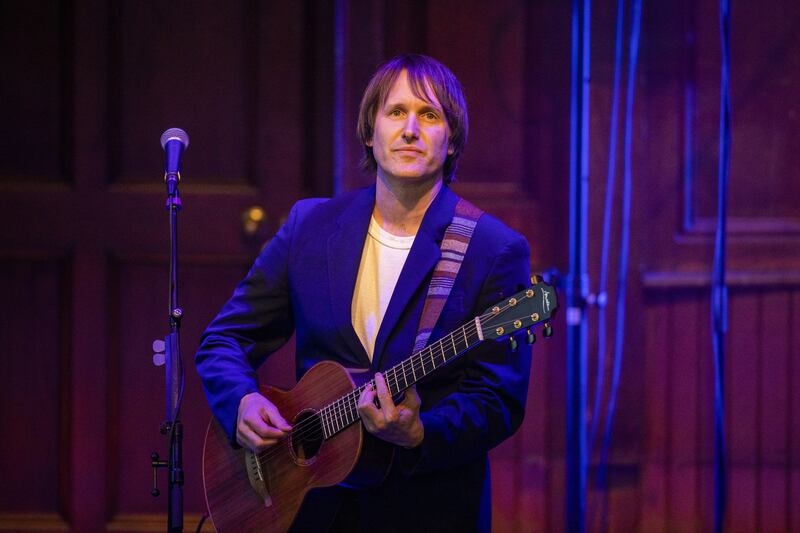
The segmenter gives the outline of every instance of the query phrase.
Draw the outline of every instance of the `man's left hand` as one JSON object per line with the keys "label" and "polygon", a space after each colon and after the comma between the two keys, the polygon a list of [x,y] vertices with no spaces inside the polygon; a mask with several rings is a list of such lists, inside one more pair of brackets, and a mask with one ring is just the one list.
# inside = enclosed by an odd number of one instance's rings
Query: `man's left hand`
{"label": "man's left hand", "polygon": [[[376,387],[366,386],[359,399],[357,409],[367,431],[381,439],[400,446],[411,448],[418,446],[424,438],[424,428],[419,415],[421,402],[414,385],[407,390],[404,399],[396,406],[381,373],[376,373],[374,379]],[[377,396],[380,406],[376,407],[374,401]]]}

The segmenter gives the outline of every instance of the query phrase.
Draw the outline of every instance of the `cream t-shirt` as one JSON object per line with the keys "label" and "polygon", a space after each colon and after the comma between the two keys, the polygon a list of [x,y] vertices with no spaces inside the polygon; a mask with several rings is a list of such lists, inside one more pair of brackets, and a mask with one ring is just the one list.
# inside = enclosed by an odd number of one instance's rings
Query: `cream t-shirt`
{"label": "cream t-shirt", "polygon": [[413,243],[415,236],[396,236],[381,228],[373,215],[370,223],[361,258],[351,306],[351,320],[354,328],[371,361],[373,357],[376,337],[398,279]]}

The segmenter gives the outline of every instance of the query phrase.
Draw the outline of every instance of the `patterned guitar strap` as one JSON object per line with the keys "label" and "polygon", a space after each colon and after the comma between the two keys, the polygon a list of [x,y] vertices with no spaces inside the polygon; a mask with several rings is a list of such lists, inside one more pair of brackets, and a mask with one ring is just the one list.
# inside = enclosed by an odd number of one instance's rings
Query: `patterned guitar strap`
{"label": "patterned guitar strap", "polygon": [[471,203],[460,198],[456,205],[453,218],[446,230],[441,245],[441,257],[434,270],[424,305],[414,346],[413,353],[417,352],[425,347],[453,286],[477,223],[483,212]]}

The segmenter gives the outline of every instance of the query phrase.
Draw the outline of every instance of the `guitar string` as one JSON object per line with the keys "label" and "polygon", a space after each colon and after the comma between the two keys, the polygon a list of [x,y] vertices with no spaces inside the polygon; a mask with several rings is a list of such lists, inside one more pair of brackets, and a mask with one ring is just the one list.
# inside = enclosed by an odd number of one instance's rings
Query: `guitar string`
{"label": "guitar string", "polygon": [[[374,379],[327,405],[302,422],[299,427],[294,428],[291,435],[293,439],[302,439],[310,437],[319,439],[319,429],[322,428],[324,439],[325,423],[321,418],[327,415],[331,418],[337,418],[328,422],[338,422],[336,429],[329,437],[336,434],[350,425],[360,418],[353,410],[356,405],[355,402],[368,384],[374,384]],[[434,349],[438,346],[444,364],[450,361],[444,357],[443,345],[446,340],[460,331],[456,330],[447,336],[413,355],[405,361],[411,361],[412,369],[416,368],[414,358],[418,359],[424,374],[425,362],[425,356],[429,357],[428,362],[433,365],[433,369],[437,368],[434,362]],[[267,460],[275,453],[280,452],[281,448],[274,445],[268,449],[257,454],[259,460]],[[462,334],[472,336],[477,333],[477,327],[473,321],[459,328]],[[396,387],[399,383],[396,374],[397,367],[403,365],[405,360],[384,372],[384,376],[390,372],[394,375]],[[512,306],[508,305],[497,313],[489,312],[479,318],[484,319],[492,315],[498,315]],[[514,320],[510,320],[500,325],[513,324]],[[469,339],[464,350],[471,348]],[[352,420],[348,420],[350,413],[356,417]],[[283,440],[287,437],[282,437],[279,441]],[[342,414],[348,417],[343,419]]]}
{"label": "guitar string", "polygon": [[[326,407],[328,411],[327,415],[337,416],[341,427],[338,425],[330,427],[336,427],[336,431],[328,436],[333,436],[356,421],[359,417],[356,411],[355,396],[359,396],[364,389],[365,384],[350,393],[335,403],[340,404],[335,406],[331,404]],[[294,428],[292,435],[293,439],[301,439],[311,437],[315,439],[320,439],[319,428],[326,424],[323,422],[314,423],[316,420],[309,420],[302,429]],[[257,455],[260,460],[269,459],[275,453],[283,450],[278,446],[277,449],[267,450]],[[447,358],[443,358],[443,363],[449,362]],[[314,414],[322,414],[324,409]],[[400,381],[395,380],[396,387]],[[470,347],[468,343],[464,350]],[[354,420],[349,420],[351,414]],[[344,419],[339,415],[346,415]],[[431,358],[434,357],[431,349]],[[348,402],[344,401],[347,398]]]}
{"label": "guitar string", "polygon": [[[339,415],[340,409],[347,409],[347,413],[353,413],[354,401],[359,397],[367,385],[374,384],[374,379],[358,387],[342,397],[327,405],[315,413],[316,418],[310,417],[294,428],[291,435],[293,440],[314,438],[319,439],[319,428],[326,425],[321,418],[327,416],[331,418],[336,417],[336,419],[328,421],[335,430],[330,436],[334,435],[357,420],[358,416],[352,421],[345,423]],[[415,354],[408,359],[418,359],[419,365],[414,364],[418,361],[412,361],[412,367],[415,371],[419,367],[424,374],[425,362],[425,357],[429,357],[427,362],[432,363],[434,357],[434,349],[445,339],[441,339]],[[274,454],[283,450],[277,444],[258,454],[259,460],[268,460]],[[477,337],[477,329],[473,321],[461,327],[462,333],[472,337],[474,341]],[[392,371],[396,374],[396,365],[384,372],[384,376]],[[465,349],[471,346],[469,341]],[[282,437],[279,442],[287,438]],[[459,333],[458,329],[453,333]]]}
{"label": "guitar string", "polygon": [[[354,389],[349,393],[323,407],[293,429],[291,435],[293,440],[302,439],[315,440],[319,438],[319,429],[322,428],[324,439],[325,423],[321,418],[327,415],[331,418],[336,417],[332,422],[338,422],[336,429],[329,437],[334,435],[346,428],[360,418],[356,412],[353,421],[349,421],[349,415],[353,413],[353,409],[357,404],[357,400],[367,385],[374,384],[374,379]],[[451,333],[384,372],[384,377],[391,372],[394,378],[395,385],[400,386],[397,377],[397,367],[403,367],[406,361],[410,361],[413,374],[419,368],[425,376],[426,356],[428,362],[436,370],[434,349],[438,347],[444,365],[450,361],[444,356],[443,343],[457,334],[462,334],[466,337],[481,338],[477,334],[477,326],[474,319]],[[277,445],[288,437],[281,437],[276,443],[266,450],[256,454],[259,460],[264,461],[269,459],[281,450]],[[490,311],[478,317],[481,321],[492,316],[498,316],[513,306],[507,303],[496,312]],[[494,327],[504,327],[515,322],[513,319]],[[472,342],[468,339],[464,352],[472,346]],[[406,382],[407,371],[403,370],[403,377]],[[340,414],[348,417],[343,419]],[[525,299],[530,298],[526,294]],[[387,388],[391,385],[387,382]]]}
{"label": "guitar string", "polygon": [[[338,422],[343,425],[337,426],[335,431],[328,436],[333,436],[353,423],[360,418],[356,412],[353,421],[345,421],[338,414],[348,415],[353,413],[354,403],[368,384],[374,384],[374,380],[372,380],[322,408],[293,429],[291,435],[292,439],[305,439],[311,436],[315,439],[319,438],[319,430],[322,426],[324,436],[324,422],[320,419],[326,415],[338,417],[330,422]],[[425,357],[429,357],[428,362],[436,367],[434,363],[434,349],[438,346],[444,364],[450,361],[444,357],[442,346],[446,340],[459,332],[466,335],[472,336],[477,334],[477,326],[473,320],[435,343],[416,353],[406,360],[385,371],[384,375],[390,372],[394,374],[396,386],[398,383],[395,369],[406,361],[411,361],[412,369],[417,369],[414,359],[418,359],[423,373],[425,366]],[[277,443],[266,450],[257,454],[259,460],[266,460],[282,450],[277,444],[288,437],[281,437]],[[508,304],[496,312],[490,311],[478,318],[482,320],[494,315],[498,316],[512,306]],[[502,327],[512,323],[516,320],[510,320],[497,326]],[[469,341],[464,350],[471,347]],[[340,411],[347,408],[347,412]]]}
{"label": "guitar string", "polygon": [[[291,434],[292,440],[317,440],[320,436],[319,429],[326,424],[321,420],[322,416],[336,417],[336,420],[329,420],[334,424],[339,421],[339,424],[329,426],[335,429],[328,437],[337,434],[360,418],[356,412],[353,421],[344,422],[347,420],[339,416],[340,412],[346,416],[354,411],[358,399],[363,392],[366,386],[375,383],[374,379],[354,389],[349,393],[330,403],[293,428]],[[276,443],[266,450],[257,454],[259,460],[264,461],[283,450],[277,445],[288,437],[282,437]],[[420,351],[409,359],[419,356],[423,356],[423,352],[431,351],[428,363],[432,364],[434,355],[431,349],[434,344]],[[425,361],[420,359],[419,365],[414,365],[414,369],[420,372],[424,371]],[[475,331],[467,334],[479,340]],[[386,375],[396,367],[392,367],[382,374]],[[445,358],[444,363],[449,362]],[[323,427],[323,437],[325,430]]]}
{"label": "guitar string", "polygon": [[[334,427],[335,431],[328,436],[331,437],[348,427],[359,419],[358,413],[354,411],[356,407],[356,400],[361,394],[367,385],[374,384],[374,379],[342,397],[321,409],[293,429],[291,434],[292,440],[320,440],[320,428],[323,432],[322,436],[324,439],[325,423],[319,418],[326,415],[338,418],[328,422],[339,422]],[[263,461],[271,459],[275,455],[282,452],[284,448],[276,445],[288,437],[282,437],[277,443],[264,451],[257,454],[258,460]],[[423,350],[431,352],[427,355],[429,363],[433,364],[434,352],[428,348],[433,348],[435,344]],[[346,415],[350,414],[354,415],[353,420],[343,419],[340,414]],[[420,365],[424,370],[425,360],[420,359]],[[467,334],[477,336],[475,331]],[[417,355],[423,356],[423,351],[419,351]],[[443,359],[443,363],[448,363],[449,359]],[[396,365],[383,374],[395,369]],[[512,324],[512,320],[504,324]],[[471,347],[468,343],[465,349]]]}
{"label": "guitar string", "polygon": [[[423,372],[424,372],[426,362],[423,356],[423,352],[428,351],[430,358],[427,362],[430,362],[433,366],[436,370],[435,361],[436,356],[434,352],[437,347],[443,363],[450,362],[445,356],[444,346],[449,340],[453,347],[455,356],[460,353],[456,347],[454,338],[460,333],[466,337],[467,334],[471,335],[477,332],[477,328],[473,320],[461,327],[405,360],[388,369],[383,373],[385,377],[391,372],[395,385],[399,392],[409,387],[405,366],[406,362],[410,363],[413,375],[417,368],[415,358],[418,359]],[[354,390],[323,408],[318,412],[323,413],[328,406],[339,412],[339,407],[348,408],[352,408],[352,405],[345,405],[350,396],[357,396]],[[510,303],[503,308],[498,308],[497,313],[492,310],[479,317],[480,319],[484,319],[493,315],[499,316],[502,312],[515,305]],[[398,368],[402,370],[402,374],[403,380],[406,384],[404,388],[400,389],[397,373]],[[471,342],[467,339],[463,352],[471,347]],[[504,326],[514,323],[513,319],[499,325]],[[522,299],[533,298],[526,295],[519,298]],[[387,376],[387,385],[391,385]],[[333,405],[341,402],[342,406]],[[474,328],[470,331],[469,332],[469,328]]]}

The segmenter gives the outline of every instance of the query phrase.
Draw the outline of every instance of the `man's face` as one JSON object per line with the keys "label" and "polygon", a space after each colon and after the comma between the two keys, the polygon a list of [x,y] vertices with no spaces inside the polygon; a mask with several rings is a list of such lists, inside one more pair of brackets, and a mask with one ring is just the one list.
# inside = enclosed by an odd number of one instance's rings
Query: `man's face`
{"label": "man's face", "polygon": [[372,149],[378,168],[378,174],[387,178],[414,181],[441,178],[443,166],[447,156],[453,152],[449,144],[449,130],[443,108],[431,89],[427,91],[429,101],[423,100],[414,95],[408,82],[407,72],[403,69],[388,94],[385,103],[376,113],[373,138],[367,143]]}

